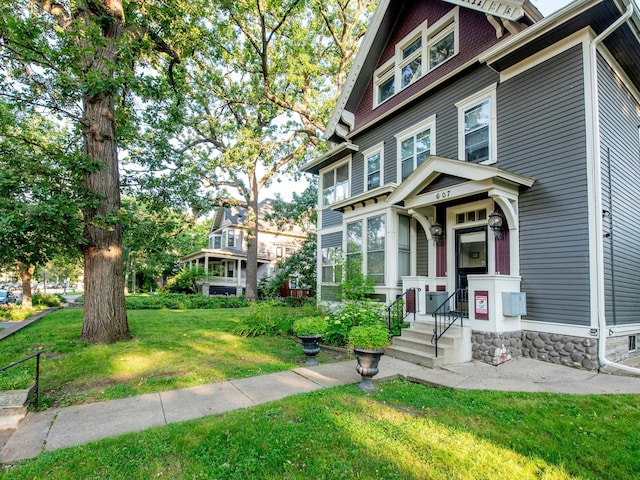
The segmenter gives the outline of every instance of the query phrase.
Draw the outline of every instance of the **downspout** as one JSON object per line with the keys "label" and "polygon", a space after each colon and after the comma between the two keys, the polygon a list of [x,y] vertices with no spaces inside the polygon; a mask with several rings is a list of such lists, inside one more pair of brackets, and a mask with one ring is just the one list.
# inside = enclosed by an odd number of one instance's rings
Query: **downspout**
{"label": "downspout", "polygon": [[[592,98],[594,109],[593,136],[595,143],[594,150],[598,160],[595,165],[599,170],[601,167],[601,152],[600,129],[600,113],[598,79],[597,52],[597,47],[612,33],[628,21],[634,11],[633,4],[633,0],[631,0],[624,14],[606,29],[592,40],[590,44],[590,71],[593,83]],[[606,319],[606,314],[604,300],[604,284],[599,288],[598,301],[598,315],[599,329],[598,350],[599,360],[602,366],[608,366],[638,374],[640,374],[640,368],[636,368],[616,363],[606,358],[606,349],[608,329]],[[599,255],[598,266],[600,270],[598,277],[599,279],[604,278],[603,258],[604,254],[602,244],[602,239],[599,240],[598,255]],[[599,215],[603,209],[600,208],[597,213]],[[598,185],[602,186],[600,180]],[[599,173],[596,178],[600,178]],[[601,219],[599,225],[602,226]],[[601,205],[600,200],[597,204]]]}

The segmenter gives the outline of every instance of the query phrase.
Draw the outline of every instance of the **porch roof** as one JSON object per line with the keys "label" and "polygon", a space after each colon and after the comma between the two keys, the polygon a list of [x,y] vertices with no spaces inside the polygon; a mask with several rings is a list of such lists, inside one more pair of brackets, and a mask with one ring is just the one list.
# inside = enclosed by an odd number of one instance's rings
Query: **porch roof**
{"label": "porch roof", "polygon": [[[518,191],[519,186],[531,187],[536,182],[534,178],[521,175],[489,165],[478,164],[432,155],[422,164],[386,198],[387,203],[395,204],[413,199],[422,204],[432,204],[478,193],[487,192],[496,188]],[[423,191],[441,175],[446,175],[459,178],[461,182],[445,188],[446,194],[441,191],[425,192]]]}
{"label": "porch roof", "polygon": [[[201,259],[207,257],[213,261],[220,260],[246,260],[247,256],[246,252],[238,251],[237,252],[221,249],[201,249],[191,253],[179,259],[179,262],[183,263]],[[258,254],[258,263],[270,263],[271,259],[267,256]]]}

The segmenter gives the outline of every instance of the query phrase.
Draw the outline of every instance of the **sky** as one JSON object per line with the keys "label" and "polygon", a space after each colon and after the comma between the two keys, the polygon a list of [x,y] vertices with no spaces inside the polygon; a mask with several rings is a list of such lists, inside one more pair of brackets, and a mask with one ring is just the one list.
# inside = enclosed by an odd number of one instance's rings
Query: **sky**
{"label": "sky", "polygon": [[531,0],[534,6],[536,6],[541,13],[546,17],[570,3],[571,3],[571,0]]}

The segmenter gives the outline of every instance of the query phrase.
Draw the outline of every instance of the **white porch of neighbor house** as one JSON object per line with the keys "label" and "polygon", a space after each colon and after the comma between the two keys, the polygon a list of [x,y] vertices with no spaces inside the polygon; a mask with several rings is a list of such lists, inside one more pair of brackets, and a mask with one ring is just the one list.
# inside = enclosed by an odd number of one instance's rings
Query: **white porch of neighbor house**
{"label": "white porch of neighbor house", "polygon": [[[239,296],[243,295],[246,287],[246,255],[233,253],[220,249],[202,249],[181,259],[181,263],[186,267],[191,268],[203,268],[205,272],[205,276],[197,282],[203,295],[234,295]],[[271,263],[270,259],[259,257],[258,262],[260,268]]]}
{"label": "white porch of neighbor house", "polygon": [[402,291],[405,296],[405,312],[411,326],[394,339],[390,355],[424,364],[440,365],[477,359],[497,365],[520,353],[521,315],[526,313],[526,296],[520,291],[518,198],[520,187],[532,186],[534,180],[492,167],[431,156],[418,170],[393,192],[387,200],[394,203],[403,202],[407,212],[422,228],[428,252],[428,275],[402,276]]}

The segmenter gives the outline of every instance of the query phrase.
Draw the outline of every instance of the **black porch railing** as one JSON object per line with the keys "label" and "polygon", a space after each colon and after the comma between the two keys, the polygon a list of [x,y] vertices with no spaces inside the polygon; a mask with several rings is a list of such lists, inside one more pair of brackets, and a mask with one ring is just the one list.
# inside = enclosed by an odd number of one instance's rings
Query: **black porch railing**
{"label": "black porch railing", "polygon": [[417,292],[422,290],[419,288],[412,288],[407,290],[392,303],[387,308],[388,328],[392,335],[396,336],[401,334],[402,327],[405,325],[405,319],[412,313],[414,322],[415,320],[416,313],[419,309]]}
{"label": "black porch railing", "polygon": [[39,352],[29,356],[0,368],[0,372],[7,370],[13,367],[23,363],[33,358],[36,358],[35,378],[34,393],[34,402],[35,410],[38,411],[39,409],[39,374],[40,360],[40,356],[43,352]]}
{"label": "black porch railing", "polygon": [[435,345],[435,356],[438,357],[438,341],[450,327],[452,327],[459,319],[461,328],[463,325],[463,319],[468,319],[469,315],[469,299],[468,288],[458,289],[445,300],[433,313],[435,324],[431,343]]}

